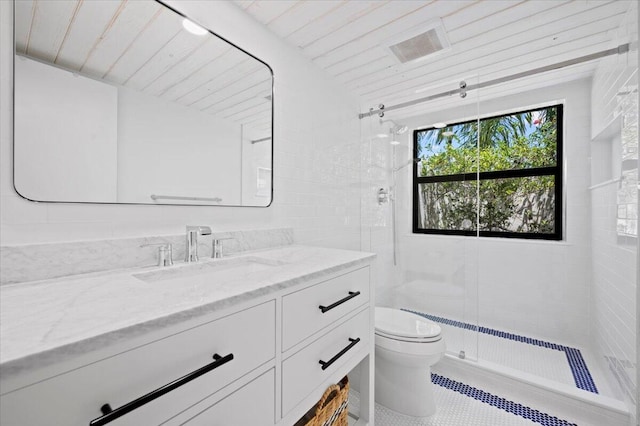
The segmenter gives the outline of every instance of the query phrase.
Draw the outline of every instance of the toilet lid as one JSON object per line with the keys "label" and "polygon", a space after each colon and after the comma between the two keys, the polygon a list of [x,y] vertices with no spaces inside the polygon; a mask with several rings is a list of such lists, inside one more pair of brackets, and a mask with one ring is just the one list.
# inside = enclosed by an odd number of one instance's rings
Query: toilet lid
{"label": "toilet lid", "polygon": [[376,332],[380,332],[380,334],[416,339],[428,339],[439,336],[441,332],[440,326],[416,314],[391,308],[375,307],[375,326]]}

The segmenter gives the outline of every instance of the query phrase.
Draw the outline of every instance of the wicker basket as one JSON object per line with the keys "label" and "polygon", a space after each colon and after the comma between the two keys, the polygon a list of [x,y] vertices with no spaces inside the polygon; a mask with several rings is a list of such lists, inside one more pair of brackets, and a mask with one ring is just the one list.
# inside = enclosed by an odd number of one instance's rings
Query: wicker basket
{"label": "wicker basket", "polygon": [[327,388],[318,403],[301,418],[294,426],[348,426],[348,405],[349,383],[348,378],[346,375],[338,384],[334,384]]}

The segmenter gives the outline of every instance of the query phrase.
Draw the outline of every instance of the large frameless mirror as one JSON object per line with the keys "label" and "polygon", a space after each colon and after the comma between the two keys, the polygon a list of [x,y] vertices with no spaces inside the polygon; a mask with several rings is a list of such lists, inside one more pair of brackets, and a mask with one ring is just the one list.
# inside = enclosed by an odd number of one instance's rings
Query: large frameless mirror
{"label": "large frameless mirror", "polygon": [[33,201],[60,202],[250,206],[269,206],[272,196],[273,74],[265,63],[155,0],[93,0],[15,0],[14,186],[20,195]]}

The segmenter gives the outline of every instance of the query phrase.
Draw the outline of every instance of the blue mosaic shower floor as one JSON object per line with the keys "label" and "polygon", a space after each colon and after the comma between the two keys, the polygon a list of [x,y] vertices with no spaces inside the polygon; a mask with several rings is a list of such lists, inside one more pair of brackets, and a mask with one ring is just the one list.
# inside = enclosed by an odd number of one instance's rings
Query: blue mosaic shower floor
{"label": "blue mosaic shower floor", "polygon": [[[598,389],[581,351],[579,349],[521,335],[467,323],[408,309],[402,309],[421,316],[438,323],[443,327],[443,334],[448,342],[448,347],[462,347],[458,342],[451,344],[456,337],[455,329],[477,332],[481,353],[480,358],[522,370],[526,368],[533,370],[537,365],[538,370],[530,372],[570,385],[574,385],[579,389],[598,394]],[[510,365],[507,356],[513,355],[517,352],[514,362],[523,361],[520,365]]]}
{"label": "blue mosaic shower floor", "polygon": [[[537,426],[578,426],[577,422],[557,417],[542,410],[531,407],[521,401],[513,401],[506,397],[492,394],[483,390],[443,376],[432,374],[432,380],[434,384],[434,396],[437,409],[436,414],[429,418],[418,418],[402,415],[376,403],[375,416],[375,426]],[[359,393],[350,390],[349,402],[350,412],[359,405]],[[354,424],[354,419],[350,418],[350,424]]]}
{"label": "blue mosaic shower floor", "polygon": [[[588,413],[557,405],[555,398],[547,396],[530,400],[521,400],[512,389],[506,385],[494,381],[490,385],[478,377],[468,377],[463,373],[450,368],[438,368],[437,364],[433,369],[431,379],[434,384],[434,394],[437,410],[435,415],[427,419],[404,416],[376,403],[375,426],[522,426],[526,425],[561,426],[602,426],[609,423],[592,419]],[[519,370],[597,394],[609,392],[592,358],[585,352],[573,347],[504,331],[483,327],[411,310],[405,309],[441,324],[448,348],[462,348],[466,342],[468,349],[475,344],[482,360]],[[353,400],[354,407],[358,405],[358,393],[353,391]]]}

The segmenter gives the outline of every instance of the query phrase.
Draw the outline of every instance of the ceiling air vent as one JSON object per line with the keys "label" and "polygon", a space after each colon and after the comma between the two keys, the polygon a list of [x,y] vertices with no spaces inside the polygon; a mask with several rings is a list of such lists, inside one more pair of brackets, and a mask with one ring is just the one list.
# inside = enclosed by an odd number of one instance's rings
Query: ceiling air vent
{"label": "ceiling air vent", "polygon": [[435,25],[426,26],[430,28],[425,31],[425,24],[419,27],[410,32],[404,33],[387,45],[395,57],[402,63],[419,60],[449,47],[449,44],[446,38],[443,27],[438,23]]}

